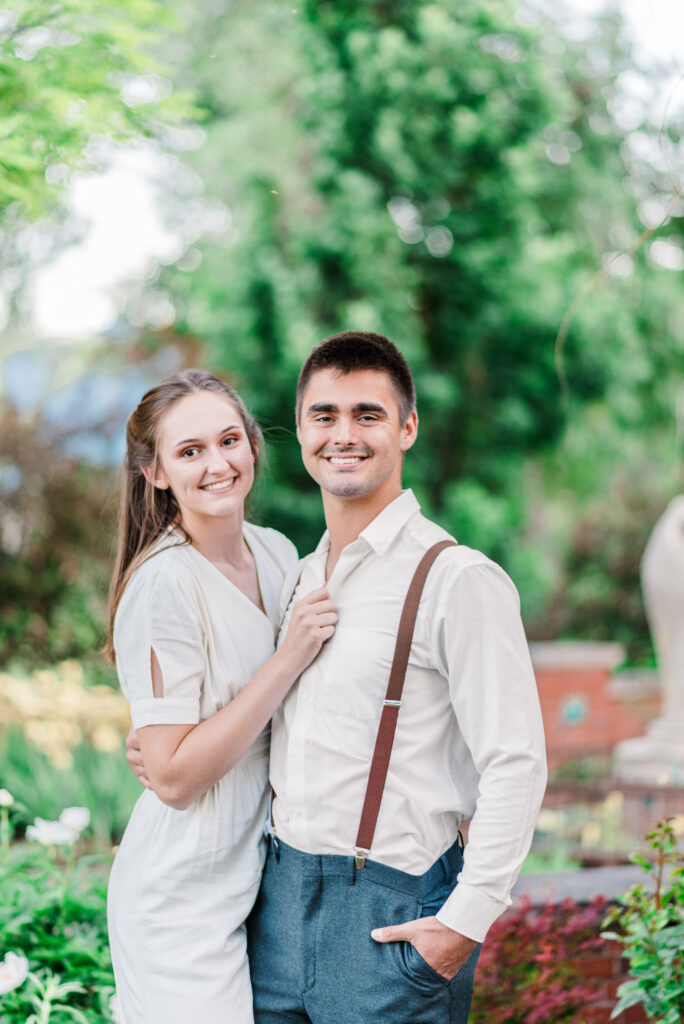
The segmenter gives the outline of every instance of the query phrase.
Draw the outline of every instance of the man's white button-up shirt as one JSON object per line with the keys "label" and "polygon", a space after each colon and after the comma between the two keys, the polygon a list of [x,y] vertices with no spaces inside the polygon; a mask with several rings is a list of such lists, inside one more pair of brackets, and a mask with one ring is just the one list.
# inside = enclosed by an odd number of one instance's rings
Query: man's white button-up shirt
{"label": "man's white button-up shirt", "polygon": [[[460,881],[437,916],[445,924],[478,942],[510,902],[510,892],[529,847],[546,780],[544,740],[537,690],[519,612],[518,594],[506,573],[484,555],[461,545],[443,550],[430,571],[419,608],[393,749],[370,858],[413,874],[421,874],[455,842],[460,824],[471,821]],[[308,853],[352,855],[403,603],[413,573],[426,549],[450,535],[423,516],[412,491],[404,491],[343,551],[327,584],[339,618],[335,633],[277,711],[272,724],[271,779],[275,795],[273,810],[275,833],[287,843]],[[324,583],[329,540],[326,532],[315,552],[301,561],[299,582],[290,602],[291,584],[284,593],[283,640],[293,602]]]}

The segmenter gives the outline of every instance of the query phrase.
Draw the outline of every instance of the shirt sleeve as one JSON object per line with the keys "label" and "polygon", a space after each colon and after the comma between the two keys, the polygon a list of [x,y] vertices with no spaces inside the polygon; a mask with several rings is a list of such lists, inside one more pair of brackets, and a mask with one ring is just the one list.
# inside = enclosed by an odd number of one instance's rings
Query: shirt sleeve
{"label": "shirt sleeve", "polygon": [[517,591],[509,578],[494,562],[467,565],[449,586],[442,587],[442,602],[436,620],[436,648],[441,670],[449,682],[451,700],[460,731],[472,757],[480,784],[458,884],[436,916],[442,923],[477,941],[482,941],[491,925],[511,903],[510,893],[529,850],[546,783],[546,763],[543,727],[536,683],[521,620]]}
{"label": "shirt sleeve", "polygon": [[[205,642],[197,605],[193,599],[191,583],[169,572],[156,572],[139,581],[132,580],[118,610],[115,632],[115,645],[117,669],[122,688],[130,703],[134,728],[155,724],[197,724],[200,720],[200,698],[206,663]],[[163,681],[163,695],[156,697],[153,692],[151,668],[152,650],[158,659]]]}

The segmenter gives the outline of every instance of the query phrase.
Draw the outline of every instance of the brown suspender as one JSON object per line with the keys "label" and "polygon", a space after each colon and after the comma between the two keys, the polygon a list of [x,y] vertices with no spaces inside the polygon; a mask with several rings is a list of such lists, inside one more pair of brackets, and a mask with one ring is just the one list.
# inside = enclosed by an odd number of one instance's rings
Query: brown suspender
{"label": "brown suspender", "polygon": [[355,847],[355,863],[357,868],[363,868],[370,852],[378,817],[395,734],[398,715],[420,599],[428,573],[437,556],[446,548],[455,545],[455,541],[445,540],[430,547],[419,563],[409,586],[400,619],[394,655],[374,750]]}

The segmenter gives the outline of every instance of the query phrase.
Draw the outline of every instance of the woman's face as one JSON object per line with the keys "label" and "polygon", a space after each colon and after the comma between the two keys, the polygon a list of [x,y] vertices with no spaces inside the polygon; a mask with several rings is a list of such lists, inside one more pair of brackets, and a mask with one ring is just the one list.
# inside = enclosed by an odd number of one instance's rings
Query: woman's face
{"label": "woman's face", "polygon": [[226,396],[210,391],[202,391],[181,398],[164,414],[159,423],[157,442],[158,470],[145,470],[145,475],[157,487],[171,489],[179,506],[182,522],[188,529],[198,518],[230,516],[243,510],[244,502],[253,484],[255,456],[240,413]]}

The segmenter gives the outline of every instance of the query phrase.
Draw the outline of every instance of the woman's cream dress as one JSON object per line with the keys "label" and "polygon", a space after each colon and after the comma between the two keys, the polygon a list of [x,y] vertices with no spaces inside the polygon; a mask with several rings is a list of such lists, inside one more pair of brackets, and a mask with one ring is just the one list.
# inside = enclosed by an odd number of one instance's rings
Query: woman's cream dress
{"label": "woman's cream dress", "polygon": [[[262,733],[236,767],[187,809],[179,812],[163,804],[152,791],[145,791],[137,801],[112,868],[108,901],[109,932],[122,1024],[251,1024],[253,1018],[244,924],[256,896],[263,864],[268,774],[268,731]],[[228,704],[273,653],[276,608],[284,576],[297,560],[295,547],[277,531],[244,524],[244,537],[255,559],[265,614],[194,548],[172,533],[130,579],[115,617],[114,642],[120,684],[130,702],[134,727],[156,724],[197,724]],[[151,674],[151,650],[156,654],[163,676],[164,696],[153,697]]]}

